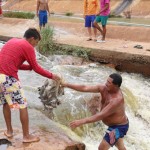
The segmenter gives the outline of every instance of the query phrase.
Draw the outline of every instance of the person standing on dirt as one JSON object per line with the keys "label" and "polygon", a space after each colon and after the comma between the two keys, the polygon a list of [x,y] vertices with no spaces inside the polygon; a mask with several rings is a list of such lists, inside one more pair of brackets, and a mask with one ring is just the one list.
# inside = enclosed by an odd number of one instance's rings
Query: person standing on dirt
{"label": "person standing on dirt", "polygon": [[[18,76],[18,70],[33,70],[37,73],[43,76],[57,81],[61,79],[60,78],[59,76],[48,71],[44,69],[38,64],[36,60],[36,56],[34,47],[37,45],[41,38],[41,37],[38,31],[34,28],[29,28],[24,34],[24,38],[22,39],[13,38],[6,43],[2,48],[0,52],[0,105],[3,105],[3,111],[4,117],[6,124],[7,129],[4,133],[4,135],[8,137],[8,138],[13,137],[13,130],[11,122],[11,109],[19,109],[20,113],[20,120],[22,125],[23,135],[23,142],[26,143],[32,142],[36,142],[40,140],[39,137],[29,134],[29,120],[27,106],[27,102],[21,85]],[[29,64],[22,64],[26,61]]]}
{"label": "person standing on dirt", "polygon": [[124,145],[124,140],[123,138],[126,134],[128,130],[129,126],[129,122],[125,112],[125,104],[123,95],[120,87],[122,83],[122,78],[120,74],[114,73],[109,75],[105,84],[101,84],[90,86],[92,85],[80,85],[62,82],[62,86],[76,90],[82,92],[87,92],[100,93],[102,98],[101,101],[101,110],[97,113],[93,115],[92,116],[77,120],[71,122],[70,125],[71,128],[75,128],[81,126],[85,124],[101,121],[106,125],[108,126],[108,128],[99,146],[98,150],[107,150],[111,147],[115,145],[118,149],[119,150],[126,150],[126,149]]}
{"label": "person standing on dirt", "polygon": [[92,39],[92,29],[90,28],[93,28],[94,35],[94,39],[96,42],[97,34],[97,30],[94,26],[93,23],[96,17],[96,15],[99,11],[99,0],[84,0],[84,11],[85,27],[87,28],[89,37],[87,40],[87,41],[91,41]]}
{"label": "person standing on dirt", "polygon": [[[110,12],[110,0],[100,0],[100,12],[98,13],[94,22],[94,26],[99,30],[102,36],[101,40],[97,40],[97,42],[105,42],[106,30],[106,26],[107,22]],[[100,22],[101,22],[102,28],[101,30],[101,27],[97,24]]]}
{"label": "person standing on dirt", "polygon": [[39,19],[39,23],[40,31],[42,27],[45,27],[46,22],[47,24],[48,18],[48,13],[50,15],[48,3],[48,0],[37,0],[37,4],[36,15],[37,15]]}

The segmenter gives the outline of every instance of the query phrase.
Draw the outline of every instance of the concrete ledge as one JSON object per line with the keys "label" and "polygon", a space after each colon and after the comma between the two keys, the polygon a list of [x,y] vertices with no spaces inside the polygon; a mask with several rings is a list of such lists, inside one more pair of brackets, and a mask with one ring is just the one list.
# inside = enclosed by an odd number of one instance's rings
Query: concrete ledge
{"label": "concrete ledge", "polygon": [[6,42],[12,38],[14,37],[11,37],[0,35],[0,39],[1,41],[5,41]]}
{"label": "concrete ledge", "polygon": [[145,55],[133,54],[121,52],[106,50],[91,50],[90,57],[91,60],[94,61],[107,64],[114,64],[114,67],[116,70],[130,72],[136,73],[140,73],[147,76],[150,75],[150,68],[149,70],[150,62],[150,56]]}

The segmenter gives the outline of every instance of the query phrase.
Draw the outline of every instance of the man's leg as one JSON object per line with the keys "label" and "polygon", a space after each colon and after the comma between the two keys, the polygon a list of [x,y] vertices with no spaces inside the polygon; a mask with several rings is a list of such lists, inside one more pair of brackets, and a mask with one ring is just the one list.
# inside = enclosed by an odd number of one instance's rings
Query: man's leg
{"label": "man's leg", "polygon": [[40,140],[39,137],[34,136],[29,134],[29,121],[27,108],[23,108],[25,109],[20,109],[20,120],[22,124],[23,134],[23,142],[36,142]]}
{"label": "man's leg", "polygon": [[89,36],[89,39],[87,40],[92,40],[92,34],[91,27],[87,27],[88,32]]}
{"label": "man's leg", "polygon": [[103,139],[98,148],[98,150],[107,150],[111,147],[110,146],[105,140],[106,139]]}
{"label": "man's leg", "polygon": [[94,23],[93,23],[95,28],[97,28],[100,32],[102,35],[103,37],[103,31],[98,24],[98,22],[94,21]]}
{"label": "man's leg", "polygon": [[103,33],[102,40],[104,41],[105,40],[106,32],[106,24],[104,27],[102,24]]}
{"label": "man's leg", "polygon": [[123,138],[119,138],[115,145],[118,149],[119,150],[126,150],[125,146],[124,145]]}
{"label": "man's leg", "polygon": [[97,28],[93,28],[94,36],[94,41],[98,40],[97,39]]}
{"label": "man's leg", "polygon": [[11,121],[11,111],[9,106],[7,103],[3,105],[3,110],[4,118],[6,123],[7,131],[4,132],[5,135],[10,138],[11,137],[13,136],[13,131]]}

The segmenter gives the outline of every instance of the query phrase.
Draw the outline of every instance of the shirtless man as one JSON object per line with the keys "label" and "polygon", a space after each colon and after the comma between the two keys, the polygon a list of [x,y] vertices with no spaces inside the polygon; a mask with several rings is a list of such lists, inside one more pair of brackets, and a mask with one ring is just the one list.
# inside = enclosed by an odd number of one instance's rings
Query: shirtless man
{"label": "shirtless man", "polygon": [[104,124],[108,126],[108,128],[104,137],[99,146],[98,150],[108,150],[110,147],[115,145],[119,150],[126,150],[125,146],[124,145],[123,140],[124,134],[125,136],[127,132],[129,127],[129,123],[126,115],[125,112],[124,100],[123,95],[120,88],[122,81],[122,77],[118,74],[114,73],[109,76],[105,85],[85,86],[87,85],[78,85],[67,83],[62,83],[63,86],[69,88],[79,91],[84,92],[89,92],[100,93],[102,97],[101,106],[101,111],[94,115],[90,117],[85,118],[71,122],[70,125],[71,128],[75,128],[84,124],[91,123],[98,121],[102,121]]}
{"label": "shirtless man", "polygon": [[47,13],[47,11],[49,15],[50,15],[48,3],[48,0],[37,0],[37,8],[36,13],[39,18],[39,23],[40,31],[43,26],[44,28],[46,23],[47,23],[48,18],[47,15],[48,17]]}

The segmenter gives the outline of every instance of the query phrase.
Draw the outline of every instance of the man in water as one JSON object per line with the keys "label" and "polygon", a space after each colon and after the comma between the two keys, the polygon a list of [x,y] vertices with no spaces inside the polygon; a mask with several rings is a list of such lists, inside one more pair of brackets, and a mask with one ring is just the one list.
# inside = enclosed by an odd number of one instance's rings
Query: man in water
{"label": "man in water", "polygon": [[[59,76],[48,71],[43,69],[37,62],[34,48],[38,43],[41,38],[39,32],[34,28],[30,28],[25,32],[24,37],[24,39],[20,39],[14,38],[8,41],[2,48],[0,52],[0,105],[3,105],[3,111],[4,117],[6,124],[7,129],[4,133],[8,138],[13,137],[13,130],[11,122],[11,108],[14,109],[19,109],[20,113],[20,120],[22,125],[23,135],[23,142],[27,143],[28,142],[36,142],[40,140],[39,137],[29,134],[29,122],[27,106],[27,102],[23,92],[23,90],[18,77],[18,70],[33,70],[37,73],[41,75],[50,79],[56,80],[60,80]],[[28,64],[23,64],[26,60]]]}
{"label": "man in water", "polygon": [[48,3],[48,0],[37,0],[37,8],[36,13],[39,18],[39,23],[40,31],[42,27],[45,27],[46,22],[47,24],[48,17],[48,13],[50,15]]}
{"label": "man in water", "polygon": [[[109,14],[110,14],[110,0],[100,0],[100,12],[98,13],[94,22],[94,26],[99,30],[102,36],[101,40],[97,40],[97,42],[105,42],[106,30],[106,26]],[[98,24],[100,22],[101,22],[102,28],[102,30]]]}
{"label": "man in water", "polygon": [[109,76],[105,85],[101,85],[101,84],[93,86],[79,85],[72,84],[68,83],[62,83],[63,86],[69,88],[82,92],[89,92],[100,93],[102,97],[101,104],[101,111],[96,114],[90,117],[85,118],[71,122],[70,125],[71,128],[75,128],[88,123],[92,123],[98,121],[102,121],[106,126],[107,124],[108,128],[104,137],[99,146],[99,150],[108,150],[110,147],[115,145],[119,150],[126,150],[125,146],[124,145],[123,140],[124,134],[125,136],[128,130],[129,126],[129,124],[128,119],[125,113],[125,107],[124,100],[122,92],[120,88],[122,82],[122,78],[119,74],[115,73],[114,73]]}

